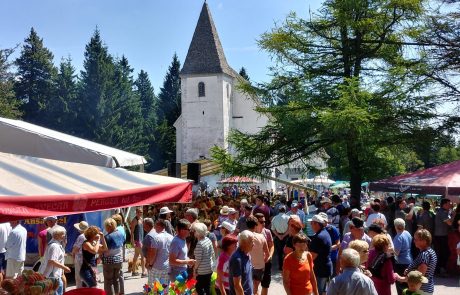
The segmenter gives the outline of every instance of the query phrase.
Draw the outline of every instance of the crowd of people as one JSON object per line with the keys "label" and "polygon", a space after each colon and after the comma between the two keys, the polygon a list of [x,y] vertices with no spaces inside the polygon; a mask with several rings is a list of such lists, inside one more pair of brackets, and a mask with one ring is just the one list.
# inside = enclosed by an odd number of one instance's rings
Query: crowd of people
{"label": "crowd of people", "polygon": [[[76,288],[97,286],[97,264],[101,262],[105,294],[125,294],[123,266],[125,245],[130,242],[134,250],[134,256],[130,262],[132,276],[142,276],[150,286],[157,280],[166,286],[185,271],[196,280],[197,294],[210,294],[213,287],[218,294],[267,294],[271,281],[272,260],[276,259],[275,265],[282,273],[284,287],[287,294],[368,294],[391,295],[391,284],[396,284],[397,294],[433,294],[435,273],[442,276],[458,272],[457,257],[460,253],[460,205],[455,208],[450,200],[442,199],[437,209],[428,201],[422,201],[421,207],[415,206],[415,198],[375,198],[364,208],[351,209],[346,196],[324,195],[317,198],[295,198],[278,197],[256,191],[251,195],[197,196],[192,204],[159,204],[136,208],[136,215],[127,224],[119,213],[105,220],[103,230],[84,221],[73,225],[80,233],[73,246],[72,254],[75,264]],[[64,263],[65,228],[56,224],[57,218],[52,216],[44,219],[47,228],[39,234],[39,253],[42,258],[42,263],[39,271],[47,277],[59,278],[60,286],[55,294],[63,294],[69,269]],[[19,221],[0,224],[0,281],[5,276],[12,279],[23,271],[25,257],[27,232]],[[212,285],[212,275],[215,271],[218,277]]]}

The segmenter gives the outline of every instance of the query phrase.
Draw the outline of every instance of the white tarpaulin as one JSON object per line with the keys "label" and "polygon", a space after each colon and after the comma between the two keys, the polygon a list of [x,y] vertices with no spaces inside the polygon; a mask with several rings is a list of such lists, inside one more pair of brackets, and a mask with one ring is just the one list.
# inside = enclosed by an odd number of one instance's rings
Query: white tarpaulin
{"label": "white tarpaulin", "polygon": [[174,178],[111,168],[25,156],[4,153],[0,153],[0,222],[17,219],[55,215],[64,215],[123,207],[144,205],[161,202],[187,202],[191,200],[192,182]]}
{"label": "white tarpaulin", "polygon": [[146,161],[144,157],[90,141],[19,120],[8,119],[0,117],[0,152],[17,154],[50,159],[94,165],[106,167],[125,167],[145,164]]}

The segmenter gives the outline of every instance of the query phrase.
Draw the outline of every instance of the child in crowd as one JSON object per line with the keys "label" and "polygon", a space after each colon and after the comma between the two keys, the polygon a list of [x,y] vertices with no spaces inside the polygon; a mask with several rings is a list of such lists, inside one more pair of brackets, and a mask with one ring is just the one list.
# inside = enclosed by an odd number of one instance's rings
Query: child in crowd
{"label": "child in crowd", "polygon": [[404,289],[403,291],[403,295],[420,295],[419,291],[422,284],[423,283],[427,283],[429,279],[425,278],[421,272],[414,270],[415,271],[410,271],[407,275],[406,279],[407,279],[408,288]]}

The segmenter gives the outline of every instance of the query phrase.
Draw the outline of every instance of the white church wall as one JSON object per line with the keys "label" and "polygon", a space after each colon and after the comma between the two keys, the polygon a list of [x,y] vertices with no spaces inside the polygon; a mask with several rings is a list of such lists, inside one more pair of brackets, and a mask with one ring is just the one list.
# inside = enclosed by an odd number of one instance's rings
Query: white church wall
{"label": "white church wall", "polygon": [[261,128],[268,124],[268,117],[260,113],[256,112],[256,103],[250,98],[246,95],[237,89],[233,91],[232,110],[232,128],[236,129],[243,132],[253,134],[259,132]]}
{"label": "white church wall", "polygon": [[[182,102],[182,118],[183,126],[181,131],[182,135],[182,153],[181,162],[186,163],[196,160],[203,156],[209,158],[209,150],[214,144],[225,148],[225,139],[227,134],[225,126],[226,125],[223,112],[224,108],[224,103],[222,95],[222,75],[202,75],[198,76],[186,76],[181,78]],[[205,97],[198,97],[198,83],[202,81],[205,85]]]}

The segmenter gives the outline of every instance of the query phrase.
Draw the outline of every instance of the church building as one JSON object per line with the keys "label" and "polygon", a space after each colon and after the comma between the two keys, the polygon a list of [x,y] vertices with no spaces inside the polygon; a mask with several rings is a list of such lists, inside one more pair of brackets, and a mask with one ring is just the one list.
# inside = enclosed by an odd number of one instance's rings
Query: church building
{"label": "church building", "polygon": [[256,112],[256,100],[241,92],[237,86],[243,78],[228,64],[207,3],[204,2],[185,61],[180,73],[181,81],[181,115],[174,124],[176,131],[176,161],[183,164],[196,161],[205,158],[210,159],[210,149],[215,145],[229,149],[227,138],[230,131],[234,129],[247,133],[256,133],[268,123],[268,118]]}

